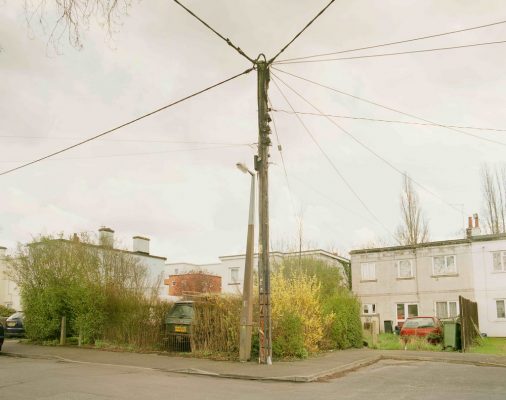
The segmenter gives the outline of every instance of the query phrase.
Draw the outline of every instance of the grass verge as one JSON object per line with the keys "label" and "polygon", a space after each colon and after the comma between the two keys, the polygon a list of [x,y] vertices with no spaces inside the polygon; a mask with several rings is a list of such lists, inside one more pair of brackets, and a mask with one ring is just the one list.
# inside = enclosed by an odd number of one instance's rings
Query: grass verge
{"label": "grass verge", "polygon": [[501,355],[506,356],[506,338],[498,338],[486,337],[484,338],[480,338],[476,344],[469,349],[469,352],[474,353],[488,354]]}

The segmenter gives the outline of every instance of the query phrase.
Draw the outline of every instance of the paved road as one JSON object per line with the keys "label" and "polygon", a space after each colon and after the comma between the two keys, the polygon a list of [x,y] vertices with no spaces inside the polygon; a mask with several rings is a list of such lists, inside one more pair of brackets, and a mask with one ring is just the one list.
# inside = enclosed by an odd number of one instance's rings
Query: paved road
{"label": "paved road", "polygon": [[397,399],[422,400],[453,398],[461,400],[504,400],[506,391],[505,372],[503,368],[407,361],[382,361],[374,365],[325,382],[303,383],[246,381],[169,373],[144,368],[61,362],[57,361],[0,356],[0,399],[17,399],[70,400],[124,399],[204,400],[219,399],[278,399],[282,400],[313,399]]}

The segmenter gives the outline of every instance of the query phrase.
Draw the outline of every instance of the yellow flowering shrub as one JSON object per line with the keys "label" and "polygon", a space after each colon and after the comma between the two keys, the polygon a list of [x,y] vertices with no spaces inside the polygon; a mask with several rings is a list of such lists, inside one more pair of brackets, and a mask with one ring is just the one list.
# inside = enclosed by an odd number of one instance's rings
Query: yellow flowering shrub
{"label": "yellow flowering shrub", "polygon": [[[278,350],[279,356],[302,356],[318,351],[318,345],[323,336],[323,322],[322,307],[320,299],[320,284],[316,278],[302,271],[298,271],[286,278],[283,273],[283,268],[280,268],[271,275],[271,289],[273,341],[273,351]],[[306,354],[298,349],[291,354],[286,348],[289,343],[295,344],[302,343]]]}

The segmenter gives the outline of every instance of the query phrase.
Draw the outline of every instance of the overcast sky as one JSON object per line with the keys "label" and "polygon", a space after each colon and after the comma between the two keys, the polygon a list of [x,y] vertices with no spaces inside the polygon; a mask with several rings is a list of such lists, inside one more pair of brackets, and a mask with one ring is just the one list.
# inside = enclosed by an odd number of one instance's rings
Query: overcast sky
{"label": "overcast sky", "polygon": [[[16,244],[39,234],[94,232],[101,226],[111,227],[125,247],[130,247],[131,235],[150,236],[152,253],[168,257],[168,261],[211,262],[220,255],[244,253],[249,195],[249,179],[234,167],[239,160],[251,166],[257,140],[256,75],[251,73],[161,113],[78,148],[0,178],[0,244],[13,250]],[[84,33],[82,51],[74,50],[63,38],[59,56],[48,43],[48,36],[36,25],[28,29],[21,0],[0,1],[0,168],[1,172],[96,134],[245,70],[250,64],[176,4],[166,0],[136,1],[111,40],[96,22]],[[400,174],[322,117],[302,115],[303,122],[375,218],[360,204],[293,115],[273,111],[290,183],[288,188],[274,134],[270,169],[271,241],[274,249],[295,243],[297,235],[297,216],[302,216],[304,240],[312,246],[337,250],[342,254],[380,237],[388,242],[399,221]],[[277,67],[340,90],[442,124],[505,129],[506,74],[506,44],[386,57],[281,65]],[[463,217],[482,210],[479,170],[484,162],[498,166],[504,159],[506,147],[442,128],[344,119],[334,120],[400,171],[404,171],[434,194],[418,189],[433,240],[447,239],[461,236]],[[337,1],[280,58],[291,58],[373,45],[481,25],[506,19],[504,1],[432,0]],[[184,3],[253,58],[262,52],[271,57],[285,44],[326,4],[328,0],[243,0],[191,0]],[[414,121],[409,118],[275,72],[278,76],[327,114]],[[399,45],[342,54],[347,56],[423,49],[506,40],[506,23],[492,27]],[[281,83],[281,88],[297,111],[315,111]],[[506,132],[466,130],[472,134],[506,144]],[[272,82],[269,94],[274,108],[290,109]]]}

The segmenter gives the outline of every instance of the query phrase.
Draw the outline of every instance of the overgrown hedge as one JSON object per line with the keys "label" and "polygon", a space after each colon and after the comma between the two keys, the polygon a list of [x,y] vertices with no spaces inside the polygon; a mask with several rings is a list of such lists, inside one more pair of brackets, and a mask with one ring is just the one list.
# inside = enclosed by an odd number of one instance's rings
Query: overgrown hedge
{"label": "overgrown hedge", "polygon": [[206,355],[211,354],[220,355],[224,355],[229,358],[237,358],[239,350],[239,327],[242,299],[238,296],[207,295],[197,299],[194,303],[194,316],[192,342],[192,351]]}
{"label": "overgrown hedge", "polygon": [[20,247],[16,256],[10,262],[10,272],[19,287],[25,315],[25,326],[27,338],[37,341],[51,341],[59,338],[62,316],[66,316],[67,335],[78,337],[81,344],[92,344],[98,341],[136,348],[155,348],[161,345],[165,327],[165,317],[170,305],[159,301],[156,295],[157,288],[152,292],[147,288],[151,287],[146,267],[141,264],[138,259],[129,253],[95,245],[84,235],[77,240],[65,240],[61,238],[43,237],[28,246]]}

